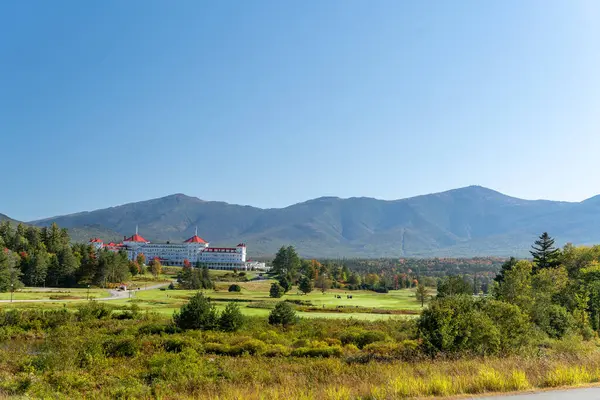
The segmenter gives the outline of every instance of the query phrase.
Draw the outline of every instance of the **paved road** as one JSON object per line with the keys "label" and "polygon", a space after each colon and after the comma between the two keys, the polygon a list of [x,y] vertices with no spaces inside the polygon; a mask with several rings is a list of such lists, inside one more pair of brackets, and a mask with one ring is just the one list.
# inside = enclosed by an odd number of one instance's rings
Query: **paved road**
{"label": "paved road", "polygon": [[[138,290],[125,291],[113,290],[108,290],[111,296],[102,298],[95,298],[92,300],[101,301],[109,301],[121,299],[129,298],[130,292],[133,293],[133,297],[135,296],[135,292],[160,288],[161,287],[168,286],[171,282],[164,282],[159,284],[145,287]],[[81,301],[84,299],[59,299],[55,300],[45,299],[15,299],[11,302],[15,303],[36,302],[66,302]],[[12,300],[0,300],[0,303],[10,303]],[[47,289],[47,291],[51,291],[53,289]]]}
{"label": "paved road", "polygon": [[114,290],[109,290],[110,296],[111,297],[99,298],[93,300],[106,301],[115,300],[120,299],[129,298],[130,293],[133,293],[132,296],[135,297],[135,292],[160,288],[160,287],[169,286],[170,282],[163,283],[155,285],[148,286],[144,288],[141,288],[137,290],[124,291]]}
{"label": "paved road", "polygon": [[527,394],[523,394],[504,396],[500,396],[477,398],[477,400],[600,400],[600,388],[596,387],[592,388],[572,389],[567,390],[551,391]]}

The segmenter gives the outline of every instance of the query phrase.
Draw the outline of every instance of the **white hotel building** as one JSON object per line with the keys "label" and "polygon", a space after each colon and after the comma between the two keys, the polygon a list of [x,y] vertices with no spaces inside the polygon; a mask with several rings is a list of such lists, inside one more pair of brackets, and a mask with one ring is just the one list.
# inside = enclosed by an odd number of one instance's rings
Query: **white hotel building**
{"label": "white hotel building", "polygon": [[140,254],[144,255],[147,263],[157,257],[163,265],[176,266],[183,266],[186,259],[193,265],[199,262],[211,269],[226,270],[240,270],[265,269],[265,264],[246,260],[246,245],[241,243],[231,248],[219,248],[209,247],[209,243],[196,234],[182,243],[151,243],[138,234],[136,229],[136,234],[128,238],[124,238],[123,242],[118,244],[112,243],[104,244],[102,240],[95,238],[90,240],[90,244],[98,249],[105,248],[112,251],[126,250],[129,259],[134,260]]}

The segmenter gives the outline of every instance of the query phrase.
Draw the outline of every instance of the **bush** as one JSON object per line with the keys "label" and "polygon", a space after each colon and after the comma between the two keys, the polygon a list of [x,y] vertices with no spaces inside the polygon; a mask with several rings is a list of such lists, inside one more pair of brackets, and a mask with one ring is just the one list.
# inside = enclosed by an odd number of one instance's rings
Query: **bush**
{"label": "bush", "polygon": [[275,357],[286,356],[290,355],[290,349],[280,344],[272,344],[274,345],[269,345],[266,349],[264,353],[264,356],[269,357]]}
{"label": "bush", "polygon": [[233,284],[229,286],[228,291],[231,292],[241,292],[241,286],[237,284]]}
{"label": "bush", "polygon": [[243,326],[244,322],[244,318],[241,312],[239,307],[236,303],[230,302],[222,313],[219,319],[219,328],[224,331],[230,332],[234,332],[238,330]]}
{"label": "bush", "polygon": [[274,325],[281,325],[286,326],[294,324],[298,321],[294,310],[290,304],[286,302],[279,302],[271,312],[268,319],[269,324]]}
{"label": "bush", "polygon": [[117,340],[112,341],[112,340],[105,343],[106,354],[109,356],[118,357],[132,357],[136,355],[139,351],[140,347],[139,341],[134,338],[122,338]]}
{"label": "bush", "polygon": [[501,335],[499,330],[492,319],[478,308],[478,302],[468,295],[450,295],[450,296],[437,299],[431,302],[430,307],[423,312],[418,322],[419,333],[422,340],[425,351],[432,355],[439,352],[448,353],[470,353],[480,355],[487,355],[499,353],[501,346]]}
{"label": "bush", "polygon": [[283,287],[278,283],[273,283],[271,286],[269,295],[273,298],[280,298],[284,295],[285,291]]}
{"label": "bush", "polygon": [[575,323],[571,314],[564,307],[557,305],[553,305],[548,309],[547,316],[547,325],[543,326],[544,329],[549,336],[553,338],[560,338],[566,335],[574,327]]}
{"label": "bush", "polygon": [[518,306],[500,301],[494,300],[487,300],[479,304],[481,310],[494,322],[500,333],[500,341],[501,351],[508,352],[514,351],[530,344],[534,339],[533,327],[528,317]]}
{"label": "bush", "polygon": [[335,357],[339,357],[342,353],[340,346],[333,346],[329,347],[316,347],[312,348],[308,347],[303,347],[295,349],[290,354],[295,357],[309,357],[313,358],[318,357],[324,358]]}
{"label": "bush", "polygon": [[218,325],[218,315],[214,305],[211,305],[210,300],[201,293],[198,293],[192,297],[188,303],[182,306],[179,313],[175,313],[173,319],[176,326],[182,329],[193,329],[208,330],[215,329]]}
{"label": "bush", "polygon": [[111,317],[113,311],[112,307],[104,303],[99,303],[95,301],[90,301],[85,304],[78,307],[77,317],[79,321],[86,321],[96,319],[106,319]]}
{"label": "bush", "polygon": [[340,339],[341,343],[345,345],[349,344],[353,344],[361,349],[367,345],[372,343],[384,341],[386,339],[386,335],[383,332],[377,331],[350,330],[341,334]]}

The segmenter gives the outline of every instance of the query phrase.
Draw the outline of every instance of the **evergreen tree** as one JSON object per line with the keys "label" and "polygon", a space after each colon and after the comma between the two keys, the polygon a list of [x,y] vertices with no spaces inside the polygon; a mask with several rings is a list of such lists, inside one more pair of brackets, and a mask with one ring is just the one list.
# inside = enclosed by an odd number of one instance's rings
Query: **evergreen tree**
{"label": "evergreen tree", "polygon": [[34,251],[26,256],[21,262],[24,281],[25,284],[29,286],[43,286],[45,283],[47,275],[49,263],[49,255],[43,248]]}
{"label": "evergreen tree", "polygon": [[202,286],[205,289],[210,289],[214,288],[214,285],[210,276],[210,273],[208,268],[205,264],[202,268],[201,274]]}
{"label": "evergreen tree", "polygon": [[517,262],[516,258],[512,257],[511,258],[502,264],[501,269],[499,273],[493,280],[501,284],[504,280],[505,274],[510,271],[511,271],[513,267],[517,264]]}
{"label": "evergreen tree", "polygon": [[219,328],[224,331],[229,332],[234,332],[240,329],[244,323],[244,317],[241,312],[239,306],[233,302],[229,302],[219,318]]}
{"label": "evergreen tree", "polygon": [[29,250],[29,244],[26,238],[26,233],[27,233],[26,229],[24,225],[19,223],[12,237],[12,243],[8,241],[10,249],[16,252],[23,252]]}
{"label": "evergreen tree", "polygon": [[30,249],[31,248],[38,248],[42,245],[42,241],[40,233],[40,229],[34,226],[30,226],[26,228],[25,236],[26,238]]}
{"label": "evergreen tree", "polygon": [[272,263],[273,267],[272,272],[281,280],[284,276],[291,281],[295,281],[296,275],[301,267],[301,260],[293,246],[287,246],[289,247],[282,246],[276,255]]}
{"label": "evergreen tree", "polygon": [[97,254],[95,250],[92,246],[88,245],[80,244],[76,244],[74,248],[80,259],[80,267],[76,274],[76,279],[79,284],[83,284],[85,285],[93,283],[97,273],[98,265],[98,259]]}
{"label": "evergreen tree", "polygon": [[1,237],[3,243],[7,246],[12,242],[12,231],[10,223],[7,219],[6,221],[0,222],[0,239]]}
{"label": "evergreen tree", "polygon": [[282,301],[276,304],[274,309],[270,312],[268,320],[269,324],[274,325],[281,325],[286,326],[294,324],[297,320],[295,311],[290,304],[284,301]]}
{"label": "evergreen tree", "polygon": [[60,279],[62,275],[61,268],[58,258],[56,254],[49,254],[49,258],[47,272],[47,279],[49,286],[53,286],[58,287]]}
{"label": "evergreen tree", "polygon": [[285,293],[287,293],[292,288],[292,284],[290,280],[289,280],[287,276],[282,276],[284,277],[280,277],[279,281],[279,285],[283,288]]}
{"label": "evergreen tree", "polygon": [[560,250],[554,247],[555,240],[549,236],[547,232],[544,232],[534,244],[530,252],[533,257],[535,268],[536,271],[542,269],[559,267],[560,263]]}
{"label": "evergreen tree", "polygon": [[313,288],[313,284],[311,280],[308,276],[302,276],[299,281],[298,286],[299,290],[303,292],[305,294],[312,292]]}
{"label": "evergreen tree", "polygon": [[23,286],[22,282],[20,280],[21,273],[18,267],[19,259],[17,254],[9,250],[0,249],[0,292],[4,292],[17,289]]}
{"label": "evergreen tree", "polygon": [[278,283],[276,282],[271,285],[269,294],[271,298],[280,298],[284,295],[285,291],[284,288]]}
{"label": "evergreen tree", "polygon": [[202,293],[198,293],[192,297],[189,302],[181,307],[180,312],[174,314],[174,322],[176,326],[182,329],[195,329],[208,330],[215,329],[218,325],[219,319],[215,306],[211,304],[210,299],[206,298]]}

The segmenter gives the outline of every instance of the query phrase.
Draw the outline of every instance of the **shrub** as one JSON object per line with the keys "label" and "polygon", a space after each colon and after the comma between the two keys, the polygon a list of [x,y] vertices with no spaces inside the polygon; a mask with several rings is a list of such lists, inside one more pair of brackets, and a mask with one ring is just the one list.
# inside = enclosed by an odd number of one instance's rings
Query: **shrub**
{"label": "shrub", "polygon": [[261,354],[265,352],[267,345],[263,342],[259,340],[255,339],[250,339],[236,345],[243,351],[241,352],[252,355]]}
{"label": "shrub", "polygon": [[113,311],[112,307],[104,303],[99,303],[92,300],[85,304],[78,307],[77,317],[79,321],[86,321],[96,319],[106,319],[111,317]]}
{"label": "shrub", "polygon": [[188,345],[187,341],[181,338],[170,338],[172,339],[167,339],[163,344],[163,348],[168,352],[175,353],[179,353]]}
{"label": "shrub", "polygon": [[109,356],[118,357],[131,357],[135,356],[138,352],[140,348],[139,341],[132,337],[128,337],[112,341],[112,340],[105,343],[106,354]]}
{"label": "shrub", "polygon": [[270,294],[269,292],[270,297],[275,298],[280,298],[284,295],[285,291],[283,287],[278,283],[273,283],[270,288]]}
{"label": "shrub", "polygon": [[241,286],[237,284],[233,284],[229,286],[228,291],[231,292],[241,292]]}
{"label": "shrub", "polygon": [[371,331],[353,330],[345,332],[340,336],[340,340],[342,344],[353,344],[361,349],[367,345],[372,343],[384,341],[386,339],[386,335],[382,332],[378,331]]}
{"label": "shrub", "polygon": [[244,318],[241,312],[239,307],[236,303],[230,302],[222,313],[219,319],[219,328],[224,331],[231,332],[237,331],[243,326],[244,322]]}
{"label": "shrub", "polygon": [[271,312],[268,319],[269,324],[274,325],[281,325],[286,326],[294,324],[298,321],[294,310],[290,304],[286,302],[279,302]]}
{"label": "shrub", "polygon": [[211,305],[210,300],[201,293],[198,293],[192,297],[188,303],[182,306],[179,313],[175,312],[173,319],[176,326],[182,329],[191,329],[210,330],[216,328],[218,325],[218,315],[214,305]]}
{"label": "shrub", "polygon": [[501,334],[494,322],[486,313],[478,309],[478,302],[470,296],[464,295],[452,295],[447,297],[440,298],[431,302],[430,307],[423,312],[418,323],[419,332],[425,351],[430,354],[442,352],[451,353],[470,353],[480,355],[489,355],[498,353],[501,348]]}
{"label": "shrub", "polygon": [[482,311],[494,322],[500,333],[500,342],[501,350],[505,352],[517,351],[524,346],[530,345],[534,338],[533,329],[528,317],[518,306],[504,302],[495,300],[487,300],[479,304]]}
{"label": "shrub", "polygon": [[339,357],[342,352],[340,346],[332,346],[330,347],[303,347],[292,350],[291,355],[295,357],[309,357],[314,358],[319,357],[324,358],[335,357]]}
{"label": "shrub", "polygon": [[272,344],[274,345],[269,345],[264,352],[264,356],[268,357],[272,357],[287,356],[290,354],[290,349],[280,344]]}
{"label": "shrub", "polygon": [[567,308],[557,305],[553,305],[549,307],[547,314],[547,324],[544,329],[549,336],[555,338],[561,338],[566,334],[574,327],[575,323],[572,316],[566,309]]}

